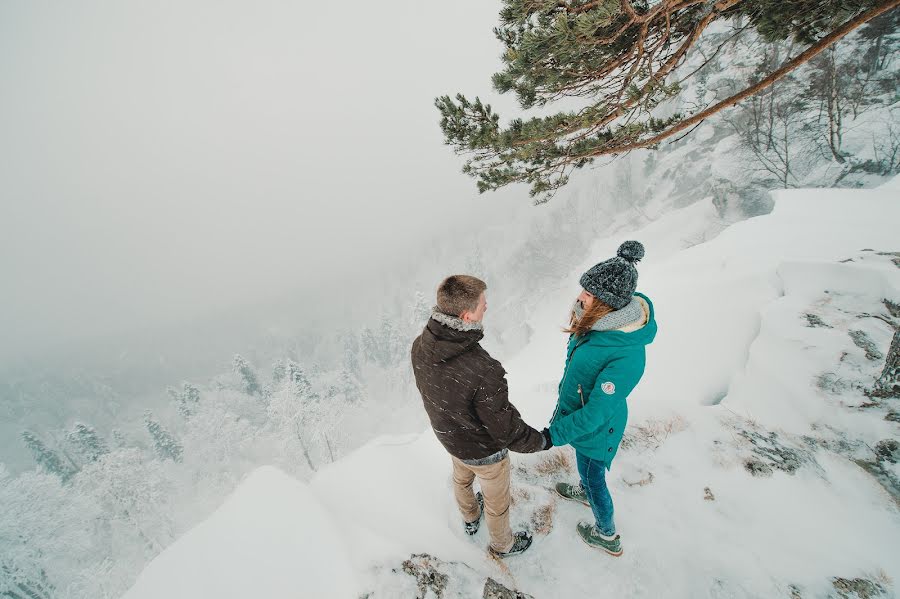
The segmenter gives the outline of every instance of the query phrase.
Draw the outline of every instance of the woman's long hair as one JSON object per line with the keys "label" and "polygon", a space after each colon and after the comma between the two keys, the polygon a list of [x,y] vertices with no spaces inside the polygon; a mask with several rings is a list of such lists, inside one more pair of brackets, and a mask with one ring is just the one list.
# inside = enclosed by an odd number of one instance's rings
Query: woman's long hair
{"label": "woman's long hair", "polygon": [[596,322],[608,314],[614,311],[612,307],[595,297],[590,308],[584,311],[580,319],[577,319],[574,310],[571,316],[569,327],[563,332],[579,336],[586,334],[593,326]]}

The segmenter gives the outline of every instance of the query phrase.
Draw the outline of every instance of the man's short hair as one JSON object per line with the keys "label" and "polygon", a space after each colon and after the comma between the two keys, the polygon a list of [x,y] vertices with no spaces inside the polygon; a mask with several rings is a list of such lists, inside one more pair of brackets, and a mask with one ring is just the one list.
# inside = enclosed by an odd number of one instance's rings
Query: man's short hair
{"label": "man's short hair", "polygon": [[473,276],[467,275],[452,275],[443,280],[437,290],[437,307],[440,312],[450,315],[459,317],[464,312],[468,311],[472,312],[477,308],[480,296],[486,290],[487,286],[485,282]]}

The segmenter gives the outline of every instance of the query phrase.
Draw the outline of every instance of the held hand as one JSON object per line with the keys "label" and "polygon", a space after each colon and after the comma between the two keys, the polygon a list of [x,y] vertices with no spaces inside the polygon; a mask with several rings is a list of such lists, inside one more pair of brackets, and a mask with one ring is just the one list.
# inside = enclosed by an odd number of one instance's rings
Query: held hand
{"label": "held hand", "polygon": [[541,432],[544,439],[544,450],[547,450],[553,447],[553,442],[548,428],[544,428]]}

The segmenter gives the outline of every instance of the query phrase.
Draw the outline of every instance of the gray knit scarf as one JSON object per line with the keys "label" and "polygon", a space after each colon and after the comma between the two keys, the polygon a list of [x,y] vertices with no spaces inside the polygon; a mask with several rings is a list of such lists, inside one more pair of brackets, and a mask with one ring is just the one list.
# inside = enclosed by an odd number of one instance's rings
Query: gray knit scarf
{"label": "gray knit scarf", "polygon": [[[635,296],[633,296],[631,302],[623,308],[612,312],[601,318],[592,326],[592,330],[599,331],[606,331],[617,330],[626,326],[634,323],[644,318],[644,312],[640,300]],[[584,309],[580,302],[576,301],[573,307],[573,311],[577,321],[584,315]]]}

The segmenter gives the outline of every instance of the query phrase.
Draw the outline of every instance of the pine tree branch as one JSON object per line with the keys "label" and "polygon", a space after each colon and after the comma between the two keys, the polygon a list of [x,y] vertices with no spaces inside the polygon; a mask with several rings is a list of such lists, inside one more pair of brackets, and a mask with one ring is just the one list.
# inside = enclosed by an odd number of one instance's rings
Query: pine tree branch
{"label": "pine tree branch", "polygon": [[[610,63],[598,72],[592,74],[584,81],[569,87],[564,87],[553,96],[557,98],[568,94],[564,92],[591,85],[633,59],[634,63],[623,81],[618,87],[613,104],[619,106],[614,110],[609,112],[575,139],[580,140],[597,132],[635,108],[642,99],[677,66],[702,33],[712,21],[719,17],[721,13],[739,4],[742,0],[721,0],[693,29],[691,33],[675,53],[670,56],[655,73],[651,72],[647,81],[633,97],[621,103],[621,100],[640,64],[640,58],[643,53],[643,47],[650,21],[671,5],[671,9],[665,12],[667,18],[674,12],[696,4],[701,4],[705,0],[686,0],[679,2],[665,2],[660,4],[652,11],[643,17],[637,17],[620,30],[620,34],[626,29],[636,23],[641,23],[641,29],[635,51]],[[552,131],[542,137],[525,139],[513,142],[512,147],[520,147],[557,138],[577,132],[583,128],[580,123],[562,130]],[[661,36],[657,44],[657,48],[669,41],[668,36]]]}
{"label": "pine tree branch", "polygon": [[603,149],[583,157],[623,153],[636,149],[652,146],[726,108],[732,107],[741,101],[767,88],[826,49],[834,43],[873,18],[900,6],[900,0],[888,0],[881,5],[859,15],[846,23],[757,83],[701,112],[696,114],[661,133],[646,140],[622,146]]}

